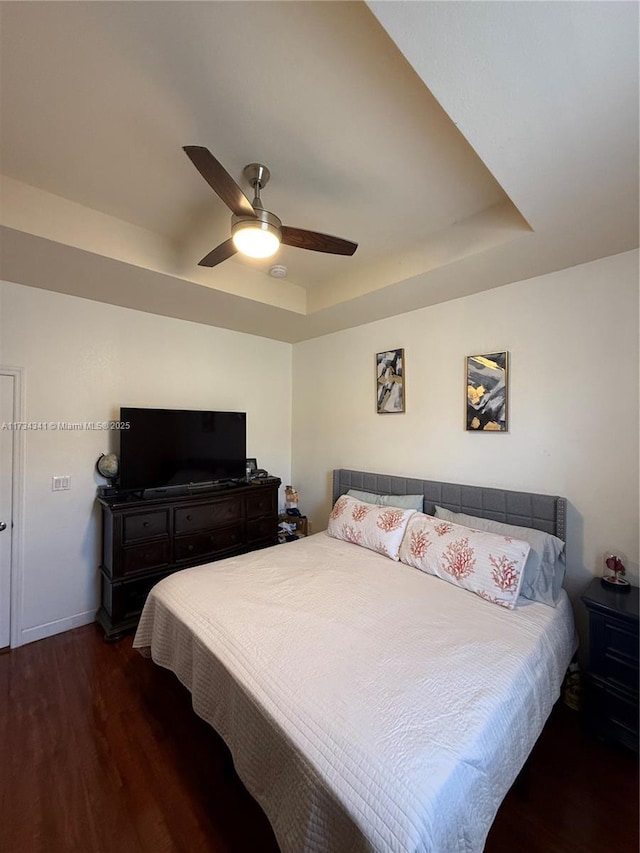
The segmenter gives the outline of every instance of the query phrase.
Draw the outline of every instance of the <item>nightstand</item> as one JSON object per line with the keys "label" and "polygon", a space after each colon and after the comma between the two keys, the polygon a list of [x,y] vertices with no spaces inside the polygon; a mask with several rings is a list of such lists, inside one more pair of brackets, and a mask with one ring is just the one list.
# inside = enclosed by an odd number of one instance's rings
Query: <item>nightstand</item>
{"label": "nightstand", "polygon": [[595,578],[581,597],[589,613],[589,654],[587,712],[590,727],[595,735],[618,741],[638,753],[638,734],[639,634],[638,630],[639,596],[639,587],[633,587],[626,593],[611,591],[602,586],[600,579]]}

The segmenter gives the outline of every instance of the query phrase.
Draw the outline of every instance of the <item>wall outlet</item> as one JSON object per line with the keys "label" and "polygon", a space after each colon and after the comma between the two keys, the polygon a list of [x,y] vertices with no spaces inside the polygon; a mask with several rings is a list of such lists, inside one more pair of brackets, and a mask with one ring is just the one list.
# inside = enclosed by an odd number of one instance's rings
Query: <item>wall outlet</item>
{"label": "wall outlet", "polygon": [[65,475],[63,476],[54,476],[52,479],[52,491],[70,490],[71,486],[71,475]]}

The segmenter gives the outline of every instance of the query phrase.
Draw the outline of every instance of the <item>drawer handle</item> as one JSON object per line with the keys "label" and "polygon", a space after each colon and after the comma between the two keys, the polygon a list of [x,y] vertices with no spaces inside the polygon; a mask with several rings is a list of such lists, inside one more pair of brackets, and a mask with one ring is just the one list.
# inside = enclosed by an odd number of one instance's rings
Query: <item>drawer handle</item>
{"label": "drawer handle", "polygon": [[188,546],[188,551],[192,551],[194,550],[194,546],[195,545],[191,544],[189,545]]}
{"label": "drawer handle", "polygon": [[147,553],[144,554],[144,559],[145,561],[149,561],[151,558],[151,554],[147,552]]}
{"label": "drawer handle", "polygon": [[188,521],[192,521],[192,515],[188,514],[186,517],[187,522]]}
{"label": "drawer handle", "polygon": [[148,521],[144,521],[142,525],[145,529],[146,528],[149,526],[149,522]]}

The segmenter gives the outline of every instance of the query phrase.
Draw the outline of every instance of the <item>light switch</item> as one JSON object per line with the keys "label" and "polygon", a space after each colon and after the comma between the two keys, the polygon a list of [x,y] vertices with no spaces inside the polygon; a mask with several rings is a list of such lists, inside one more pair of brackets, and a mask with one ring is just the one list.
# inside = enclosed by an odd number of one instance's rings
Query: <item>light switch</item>
{"label": "light switch", "polygon": [[63,476],[54,476],[52,479],[52,491],[70,490],[71,485],[70,484],[71,479],[70,475],[65,475]]}

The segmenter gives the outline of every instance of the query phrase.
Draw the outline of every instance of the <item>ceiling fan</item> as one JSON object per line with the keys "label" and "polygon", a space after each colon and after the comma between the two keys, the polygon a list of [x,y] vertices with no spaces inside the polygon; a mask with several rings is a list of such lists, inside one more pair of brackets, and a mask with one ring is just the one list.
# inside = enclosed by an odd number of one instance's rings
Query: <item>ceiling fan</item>
{"label": "ceiling fan", "polygon": [[183,149],[202,176],[232,212],[231,225],[231,237],[214,249],[198,262],[200,266],[213,267],[239,252],[254,258],[264,258],[273,255],[281,244],[304,249],[339,255],[353,255],[357,248],[357,244],[347,240],[317,232],[283,225],[279,218],[264,208],[260,196],[270,177],[270,172],[265,166],[255,163],[246,166],[243,172],[256,193],[251,203],[238,185],[206,147],[186,145]]}

